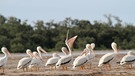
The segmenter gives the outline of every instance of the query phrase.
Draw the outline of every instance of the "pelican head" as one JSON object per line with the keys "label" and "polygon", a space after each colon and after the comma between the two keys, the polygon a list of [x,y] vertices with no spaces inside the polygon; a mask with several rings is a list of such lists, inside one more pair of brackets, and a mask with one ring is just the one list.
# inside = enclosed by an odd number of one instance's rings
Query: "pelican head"
{"label": "pelican head", "polygon": [[117,45],[115,42],[112,42],[111,46],[115,53],[118,54]]}
{"label": "pelican head", "polygon": [[55,57],[60,57],[57,53],[53,53],[52,56]]}
{"label": "pelican head", "polygon": [[130,51],[126,54],[129,55],[135,55],[135,53],[132,51]]}
{"label": "pelican head", "polygon": [[88,49],[92,49],[91,44],[86,44],[86,48]]}
{"label": "pelican head", "polygon": [[30,49],[27,49],[26,52],[30,57],[34,57]]}
{"label": "pelican head", "polygon": [[40,46],[38,46],[37,49],[39,51],[41,51],[46,54],[48,53]]}
{"label": "pelican head", "polygon": [[66,55],[70,54],[69,53],[66,47],[62,47],[61,49],[64,54]]}
{"label": "pelican head", "polygon": [[33,52],[33,56],[41,60],[42,61],[43,61],[42,56],[41,58],[37,52]]}
{"label": "pelican head", "polygon": [[91,44],[92,51],[95,47],[95,43],[91,43],[90,46]]}
{"label": "pelican head", "polygon": [[13,60],[13,57],[10,53],[6,47],[2,47],[1,49],[3,53],[7,56],[10,56]]}

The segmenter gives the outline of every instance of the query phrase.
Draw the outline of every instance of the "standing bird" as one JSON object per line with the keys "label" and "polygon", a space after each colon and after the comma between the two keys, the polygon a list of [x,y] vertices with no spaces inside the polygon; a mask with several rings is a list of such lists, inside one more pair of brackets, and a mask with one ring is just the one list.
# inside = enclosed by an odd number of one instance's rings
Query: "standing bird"
{"label": "standing bird", "polygon": [[31,62],[29,66],[29,68],[32,70],[33,67],[34,71],[39,71],[39,69],[42,65],[43,60],[39,55],[38,53],[34,51],[33,54],[34,57],[33,57]]}
{"label": "standing bird", "polygon": [[[80,66],[82,70],[85,68],[84,64],[88,61],[87,56],[89,55],[86,55],[86,52],[83,52],[85,53],[81,53],[83,54],[81,55],[76,58],[75,59],[73,63],[73,69],[75,69],[75,68]],[[83,51],[86,51],[87,50],[86,47]]]}
{"label": "standing bird", "polygon": [[26,67],[26,71],[28,71],[28,67],[33,57],[33,55],[30,49],[27,49],[26,52],[27,55],[29,55],[29,57],[25,57],[19,60],[18,64],[17,69],[23,69],[24,72]]}
{"label": "standing bird", "polygon": [[[73,59],[73,57],[71,49],[73,44],[77,37],[78,36],[71,37],[73,38],[68,39],[68,34],[69,30],[67,33],[66,41],[65,39],[65,44],[67,45],[69,52],[69,54],[60,58],[58,62],[56,64],[56,68],[59,68],[61,65],[63,68],[63,69],[67,70],[67,66],[66,66],[67,64],[68,66],[69,62],[70,64]],[[64,69],[64,67],[65,67],[65,68]]]}
{"label": "standing bird", "polygon": [[41,53],[41,51],[46,54],[47,53],[43,48],[42,50],[41,46],[38,46],[37,49],[38,52],[33,52],[33,56],[35,57],[33,57],[31,62],[29,66],[30,69],[34,68],[36,71],[39,71],[39,69],[42,65],[43,59]]}
{"label": "standing bird", "polygon": [[4,57],[0,57],[0,68],[2,69],[2,73],[0,74],[4,74],[4,67],[6,66],[7,60],[9,56],[12,58],[14,57],[11,55],[6,47],[3,47],[1,48],[2,52],[6,55]]}
{"label": "standing bird", "polygon": [[86,44],[86,48],[87,50],[85,51],[89,52],[87,54],[88,61],[90,65],[90,67],[91,69],[92,61],[95,57],[95,54],[93,50],[95,48],[95,44],[93,43],[89,44]]}
{"label": "standing bird", "polygon": [[[53,67],[54,65],[56,70],[56,66],[55,66],[59,59],[61,58],[57,53],[53,53],[51,58],[48,59],[45,65],[46,66],[50,66],[50,69],[52,69],[52,65]],[[69,52],[67,51],[66,47],[62,47],[61,49],[64,54],[67,55],[68,55]]]}
{"label": "standing bird", "polygon": [[114,51],[114,53],[108,53],[102,56],[99,61],[98,67],[100,67],[104,65],[106,66],[106,69],[111,70],[111,66],[110,63],[115,60],[116,56],[118,55],[117,44],[114,42],[112,42],[111,46]]}
{"label": "standing bird", "polygon": [[135,53],[131,51],[130,50],[127,54],[127,55],[124,56],[120,62],[120,65],[128,65],[128,69],[129,67],[131,70],[132,66],[132,65],[135,61]]}

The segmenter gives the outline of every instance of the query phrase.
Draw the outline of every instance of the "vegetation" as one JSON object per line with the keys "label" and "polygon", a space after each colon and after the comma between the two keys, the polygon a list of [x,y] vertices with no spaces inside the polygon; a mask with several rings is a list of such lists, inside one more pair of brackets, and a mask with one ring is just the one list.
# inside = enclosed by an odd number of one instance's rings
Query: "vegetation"
{"label": "vegetation", "polygon": [[[2,15],[0,15],[0,47],[5,46],[12,52],[17,52],[22,53],[20,52],[25,52],[26,49],[36,50],[37,45],[38,46],[42,46],[45,50],[50,51],[60,51],[61,47],[64,46],[65,46],[65,41],[66,33],[68,29],[70,30],[69,35],[69,37],[71,37],[75,35],[78,35],[78,37],[74,45],[74,49],[77,49],[82,50],[85,46],[86,43],[90,43],[94,42],[96,45],[96,49],[100,50],[101,49],[111,49],[110,43],[113,42],[113,41],[117,43],[119,49],[135,49],[135,26],[132,24],[122,24],[122,20],[121,20],[117,17],[110,15],[105,15],[107,22],[96,21],[96,19],[92,24],[90,21],[86,20],[82,20],[67,18],[65,18],[65,20],[58,22],[54,22],[53,20],[49,22],[45,22],[41,20],[37,20],[34,24],[34,26],[31,25],[27,23],[27,20],[23,21],[22,20],[15,17],[11,17],[7,18]],[[115,22],[115,24],[112,20],[112,17]]]}

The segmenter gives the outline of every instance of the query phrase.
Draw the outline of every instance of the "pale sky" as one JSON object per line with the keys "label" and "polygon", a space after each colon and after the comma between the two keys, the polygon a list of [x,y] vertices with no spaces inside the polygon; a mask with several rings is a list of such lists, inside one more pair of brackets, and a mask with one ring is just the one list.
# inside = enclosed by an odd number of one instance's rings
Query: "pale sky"
{"label": "pale sky", "polygon": [[100,20],[104,21],[105,17],[102,15],[108,14],[106,15],[110,14],[116,16],[118,16],[122,21],[127,23],[131,23],[135,24],[135,0],[0,0],[0,14],[6,16],[4,17],[8,17],[13,16],[18,18],[22,20],[28,20],[28,21],[31,25],[33,21],[42,20],[45,22],[52,20],[57,21],[61,21],[65,19],[66,17],[70,17],[73,19],[77,19],[82,20],[80,19],[88,20],[92,22],[95,20]]}

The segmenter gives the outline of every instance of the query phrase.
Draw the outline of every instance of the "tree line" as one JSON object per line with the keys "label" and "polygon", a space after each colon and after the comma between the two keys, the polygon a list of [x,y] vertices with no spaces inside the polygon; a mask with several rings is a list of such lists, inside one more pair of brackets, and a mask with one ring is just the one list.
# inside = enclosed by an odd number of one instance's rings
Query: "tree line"
{"label": "tree line", "polygon": [[[135,27],[133,24],[127,23],[123,24],[119,17],[114,16],[110,15],[105,15],[105,17],[107,20],[106,22],[94,20],[92,24],[89,20],[85,20],[73,19],[69,17],[64,19],[63,21],[55,22],[54,20],[48,21],[50,22],[45,22],[42,20],[37,20],[34,24],[33,26],[27,22],[29,20],[26,20],[22,21],[21,19],[14,17],[6,17],[2,15],[0,15],[0,47],[4,46],[8,48],[10,52],[16,53],[20,53],[25,52],[26,49],[36,50],[36,47],[39,46],[43,47],[46,51],[61,51],[61,47],[65,46],[65,42],[67,30],[69,29],[69,38],[73,36],[78,35],[78,37],[74,44],[73,48],[75,48],[72,50],[82,50],[84,49],[86,44],[89,43],[95,43],[96,45],[96,49],[98,50],[111,49],[111,46],[110,46],[113,41],[117,43],[119,49],[135,49]],[[115,23],[113,22],[115,19]]]}

